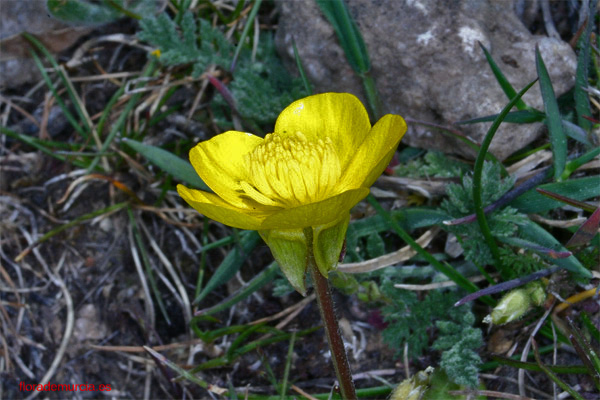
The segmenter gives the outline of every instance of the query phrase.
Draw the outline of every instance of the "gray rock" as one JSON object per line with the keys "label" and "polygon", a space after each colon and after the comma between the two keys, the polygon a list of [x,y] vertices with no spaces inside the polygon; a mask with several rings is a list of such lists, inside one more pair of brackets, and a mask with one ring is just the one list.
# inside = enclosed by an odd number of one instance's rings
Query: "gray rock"
{"label": "gray rock", "polygon": [[[482,42],[517,91],[536,78],[535,57],[535,46],[538,45],[551,77],[557,95],[564,93],[574,84],[576,56],[567,43],[546,37],[531,35],[512,10],[512,2],[487,0],[454,0],[449,2],[436,0],[345,0],[362,34],[371,58],[372,72],[386,113],[395,113],[417,120],[447,125],[452,122],[499,113],[508,101],[493,75],[478,44]],[[291,69],[295,69],[292,42],[294,38],[305,69],[317,92],[335,91],[354,93],[365,102],[362,85],[348,64],[333,30],[313,0],[280,1],[280,18],[276,41],[277,47]],[[529,125],[502,124],[492,143],[491,151],[501,159],[522,148],[539,136],[542,131],[541,124]],[[404,143],[414,146],[473,157],[474,153],[462,143],[421,125],[410,124]],[[463,126],[461,130],[477,142],[481,142],[490,124]],[[523,97],[527,104],[537,108],[544,107],[537,84]]]}
{"label": "gray rock", "polygon": [[48,13],[45,0],[0,0],[0,46],[2,50],[0,54],[0,87],[11,88],[40,79],[42,75],[29,54],[30,44],[21,34],[26,31],[37,37],[51,53],[57,53],[70,46],[83,35],[91,31],[90,27],[76,27],[68,25],[53,18]]}

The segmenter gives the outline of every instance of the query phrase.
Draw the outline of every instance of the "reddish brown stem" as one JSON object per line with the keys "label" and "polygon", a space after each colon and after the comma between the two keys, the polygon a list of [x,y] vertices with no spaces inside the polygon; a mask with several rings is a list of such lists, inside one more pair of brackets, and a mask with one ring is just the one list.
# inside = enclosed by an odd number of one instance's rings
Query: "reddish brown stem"
{"label": "reddish brown stem", "polygon": [[304,230],[307,241],[308,252],[307,259],[307,267],[311,274],[318,305],[331,352],[332,360],[339,383],[341,395],[344,400],[348,400],[357,399],[353,380],[340,331],[328,280],[320,272],[315,262],[312,243],[313,239],[312,228],[308,228]]}

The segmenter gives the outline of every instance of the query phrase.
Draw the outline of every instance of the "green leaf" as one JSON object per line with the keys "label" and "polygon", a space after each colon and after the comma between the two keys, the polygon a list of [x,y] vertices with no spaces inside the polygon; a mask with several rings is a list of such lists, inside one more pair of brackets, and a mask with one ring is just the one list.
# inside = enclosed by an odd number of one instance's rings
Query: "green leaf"
{"label": "green leaf", "polygon": [[153,164],[164,171],[170,174],[177,179],[201,190],[210,191],[209,187],[202,181],[190,163],[171,153],[161,148],[154,146],[145,144],[125,137],[122,141],[132,149],[145,157]]}
{"label": "green leaf", "polygon": [[577,123],[584,131],[589,132],[592,126],[591,122],[583,117],[592,115],[588,92],[585,90],[589,84],[590,45],[590,41],[594,20],[591,16],[595,15],[595,11],[597,7],[597,1],[590,1],[586,28],[578,42],[578,52],[577,67],[575,79],[574,98],[577,115]]}
{"label": "green leaf", "polygon": [[101,24],[113,21],[122,16],[120,12],[104,3],[97,4],[88,1],[76,0],[47,0],[47,8],[50,14],[54,17],[65,22],[89,24]]}
{"label": "green leaf", "polygon": [[[544,121],[542,120],[546,119],[544,114],[536,110],[525,110],[519,111],[509,112],[504,118],[503,122],[508,123],[512,123],[525,124]],[[457,124],[469,124],[494,121],[498,116],[500,114],[496,114],[462,121],[458,121]]]}
{"label": "green leaf", "polygon": [[346,6],[343,0],[316,0],[317,4],[334,29],[350,65],[356,73],[360,75],[369,71],[371,66],[369,56],[362,36],[354,20],[350,15]]}
{"label": "green leaf", "polygon": [[233,248],[218,267],[214,274],[194,301],[194,304],[197,304],[208,295],[216,288],[230,279],[235,275],[247,258],[249,254],[257,245],[261,241],[259,234],[255,231],[246,231],[245,235],[240,235],[241,239],[238,247]]}
{"label": "green leaf", "polygon": [[554,175],[556,180],[559,180],[566,164],[567,146],[567,140],[563,129],[561,117],[555,95],[548,72],[542,58],[538,48],[536,45],[536,66],[539,79],[539,83],[546,115],[546,123],[548,128],[553,155],[554,167]]}
{"label": "green leaf", "polygon": [[[543,247],[554,249],[558,252],[567,252],[568,250],[557,240],[549,233],[531,220],[526,220],[518,226],[518,233],[519,237]],[[554,264],[578,275],[587,278],[591,278],[592,274],[581,264],[577,258],[573,256],[557,259],[541,254],[541,257]]]}
{"label": "green leaf", "polygon": [[571,138],[587,146],[592,146],[592,145],[587,136],[586,131],[579,126],[570,122],[566,120],[562,120],[562,124],[565,134]]}
{"label": "green leaf", "polygon": [[[539,188],[564,196],[581,201],[594,197],[600,196],[600,176],[590,176],[584,178],[576,179],[555,183],[540,185]],[[524,214],[539,213],[564,206],[564,203],[547,197],[538,193],[537,191],[532,189],[508,204],[517,209]]]}
{"label": "green leaf", "polygon": [[[509,100],[515,97],[517,93],[508,80],[504,75],[491,56],[487,49],[480,43],[479,43],[492,70],[496,79]],[[522,111],[528,109],[528,107],[522,99],[519,99],[515,105],[517,109]]]}
{"label": "green leaf", "polygon": [[274,261],[266,268],[248,282],[241,288],[224,300],[209,308],[196,312],[196,315],[206,316],[207,315],[212,315],[229,308],[235,304],[245,299],[268,283],[270,283],[279,271],[279,266]]}

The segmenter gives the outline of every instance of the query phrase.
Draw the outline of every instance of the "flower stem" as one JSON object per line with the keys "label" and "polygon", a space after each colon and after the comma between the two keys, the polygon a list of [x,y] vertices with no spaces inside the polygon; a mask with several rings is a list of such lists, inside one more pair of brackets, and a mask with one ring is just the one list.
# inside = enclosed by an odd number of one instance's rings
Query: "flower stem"
{"label": "flower stem", "polygon": [[304,233],[306,238],[308,251],[307,256],[307,267],[310,272],[317,300],[318,305],[328,341],[337,378],[339,382],[341,395],[344,400],[357,399],[350,369],[348,361],[335,312],[333,300],[328,281],[320,272],[315,261],[313,249],[313,237],[312,228],[304,228]]}

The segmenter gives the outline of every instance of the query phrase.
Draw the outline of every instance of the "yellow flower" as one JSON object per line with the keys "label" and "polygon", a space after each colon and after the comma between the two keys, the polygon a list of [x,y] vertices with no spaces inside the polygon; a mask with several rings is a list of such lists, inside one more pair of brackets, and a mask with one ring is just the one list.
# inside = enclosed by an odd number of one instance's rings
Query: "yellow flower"
{"label": "yellow flower", "polygon": [[317,265],[324,276],[336,266],[349,221],[349,210],[367,195],[370,187],[388,164],[407,127],[401,116],[385,115],[372,128],[367,113],[360,101],[353,95],[342,93],[325,93],[298,100],[282,111],[276,122],[274,132],[263,138],[245,132],[229,131],[197,145],[190,151],[190,161],[199,175],[215,193],[204,192],[178,185],[177,189],[182,198],[198,211],[208,217],[227,225],[243,229],[258,230],[271,249],[275,258],[294,287],[303,294],[307,247],[303,229],[312,227],[314,252]]}

